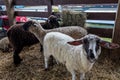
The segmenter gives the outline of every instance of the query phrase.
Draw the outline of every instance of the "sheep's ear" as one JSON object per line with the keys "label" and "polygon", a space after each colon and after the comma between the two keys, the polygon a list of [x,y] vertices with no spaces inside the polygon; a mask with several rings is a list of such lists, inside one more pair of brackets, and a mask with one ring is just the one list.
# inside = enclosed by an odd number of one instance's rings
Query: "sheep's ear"
{"label": "sheep's ear", "polygon": [[76,46],[83,44],[83,40],[77,40],[73,41],[67,42],[68,44]]}
{"label": "sheep's ear", "polygon": [[99,45],[105,48],[111,49],[115,49],[120,47],[118,44],[114,43],[112,43],[105,41],[102,40],[102,42],[101,40]]}
{"label": "sheep's ear", "polygon": [[50,23],[50,20],[48,18],[47,22]]}
{"label": "sheep's ear", "polygon": [[32,24],[32,21],[28,21],[23,24],[23,28],[26,32],[28,30],[29,26],[33,25]]}

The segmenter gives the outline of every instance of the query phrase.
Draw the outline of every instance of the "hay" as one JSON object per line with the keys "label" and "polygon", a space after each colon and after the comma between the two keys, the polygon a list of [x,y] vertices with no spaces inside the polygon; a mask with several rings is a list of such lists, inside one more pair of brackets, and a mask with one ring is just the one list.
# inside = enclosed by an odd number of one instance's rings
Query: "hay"
{"label": "hay", "polygon": [[85,25],[86,18],[86,14],[82,12],[69,11],[66,10],[62,11],[62,23],[63,21],[62,26],[79,26],[84,27]]}
{"label": "hay", "polygon": [[[23,60],[22,63],[17,67],[16,67],[13,65],[12,52],[10,53],[4,53],[0,52],[0,80],[71,80],[71,74],[66,70],[65,66],[61,65],[57,65],[57,64],[52,67],[51,66],[49,71],[44,71],[44,70],[43,54],[39,52],[39,44],[37,44],[27,49],[23,50],[20,56],[24,59]],[[99,59],[95,64],[91,71],[86,74],[86,79],[84,80],[120,80],[120,61],[118,61],[119,63],[114,62],[109,59],[109,57],[108,53],[102,53]],[[105,50],[104,52],[106,52]],[[79,80],[78,78],[77,80]]]}

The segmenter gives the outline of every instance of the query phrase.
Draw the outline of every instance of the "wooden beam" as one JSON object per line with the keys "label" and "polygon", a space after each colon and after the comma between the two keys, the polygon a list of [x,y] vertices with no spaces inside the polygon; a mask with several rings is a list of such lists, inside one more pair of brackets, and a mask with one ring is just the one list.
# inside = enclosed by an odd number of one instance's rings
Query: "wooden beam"
{"label": "wooden beam", "polygon": [[[119,0],[118,5],[117,13],[116,14],[115,23],[113,31],[112,40],[113,43],[116,43],[120,45],[120,0]],[[120,48],[114,50],[112,50],[112,54],[110,54],[110,59],[113,60],[115,61],[113,62],[115,62],[119,61],[120,57]]]}
{"label": "wooden beam", "polygon": [[118,3],[118,0],[53,0],[54,5],[59,5],[59,4],[63,5],[68,4],[106,4],[109,3],[107,4],[114,3]]}
{"label": "wooden beam", "polygon": [[48,10],[48,15],[50,16],[52,14],[52,10],[53,0],[47,0],[48,4],[47,2]]}
{"label": "wooden beam", "polygon": [[120,0],[119,0],[118,4],[118,8],[115,21],[115,25],[114,28],[112,41],[116,43],[119,43],[120,45]]}
{"label": "wooden beam", "polygon": [[[119,1],[117,0],[53,0],[53,4],[55,5],[59,4],[63,5],[61,4],[102,4],[105,3],[103,4],[110,3],[116,3]],[[46,4],[50,1],[48,0],[15,0],[16,5],[29,5],[33,6],[42,5],[48,5]],[[0,0],[0,5],[4,5],[4,0]]]}
{"label": "wooden beam", "polygon": [[101,37],[113,38],[112,37],[112,33],[113,29],[100,28],[89,28],[87,29],[88,33],[95,34]]}
{"label": "wooden beam", "polygon": [[6,8],[9,21],[10,26],[16,23],[15,20],[14,7],[14,1],[16,0],[4,0]]}
{"label": "wooden beam", "polygon": [[15,0],[15,4],[18,5],[23,5],[30,6],[34,6],[45,5],[49,4],[49,1],[51,0]]}
{"label": "wooden beam", "polygon": [[102,13],[87,13],[87,19],[100,20],[115,20],[115,15],[117,14],[113,13],[104,13],[100,12]]}
{"label": "wooden beam", "polygon": [[[113,13],[87,13],[87,19],[98,20],[115,20],[115,15],[117,14]],[[50,14],[47,12],[24,12],[20,11],[22,12],[15,12],[16,16],[29,16],[42,17],[48,17]],[[0,15],[6,15],[6,11],[2,11],[1,10]]]}
{"label": "wooden beam", "polygon": [[[15,5],[21,5],[30,6],[34,6],[47,5],[48,7],[48,13],[44,13],[46,14],[39,12],[41,13],[35,12],[17,12],[16,11],[17,15],[30,16],[43,17],[49,17],[47,16],[51,15],[52,11],[52,7],[53,1],[51,0],[15,0]],[[22,15],[22,13],[23,13],[23,14]]]}
{"label": "wooden beam", "polygon": [[47,12],[15,12],[16,16],[24,16],[37,17],[48,17],[49,15],[49,13]]}
{"label": "wooden beam", "polygon": [[[115,13],[88,13],[87,15],[87,19],[98,20],[115,20]],[[16,11],[17,15],[24,16],[29,16],[42,17],[47,17],[51,14],[50,13],[44,12],[17,12]]]}

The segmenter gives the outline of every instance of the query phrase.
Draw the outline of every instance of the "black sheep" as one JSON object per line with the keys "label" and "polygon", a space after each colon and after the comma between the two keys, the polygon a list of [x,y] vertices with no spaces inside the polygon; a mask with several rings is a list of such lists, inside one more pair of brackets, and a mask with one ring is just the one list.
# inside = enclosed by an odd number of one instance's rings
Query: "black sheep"
{"label": "black sheep", "polygon": [[[27,22],[23,24],[24,23],[20,24],[16,24],[12,26],[11,25],[11,29],[10,27],[8,31],[7,30],[7,35],[11,45],[12,45],[14,52],[13,58],[14,62],[15,65],[21,64],[20,63],[22,60],[19,55],[23,48],[23,47],[32,45],[38,43],[39,43],[38,39],[31,33],[27,31],[25,31],[24,32],[23,27],[29,27],[31,24],[30,25],[31,21],[29,21]],[[54,16],[52,16],[48,18],[49,22],[47,20],[46,23],[43,25],[44,27],[47,26],[47,29],[50,25],[51,24],[53,27],[53,29],[55,25],[55,27],[59,27],[59,24],[56,18],[52,18],[54,19],[50,18]],[[48,23],[49,25],[47,25]]]}
{"label": "black sheep", "polygon": [[46,20],[45,24],[42,24],[42,27],[45,29],[49,29],[58,28],[59,26],[58,20],[59,20],[56,16],[52,15],[50,17],[49,15],[47,22]]}
{"label": "black sheep", "polygon": [[22,24],[18,24],[11,26],[12,27],[8,30],[7,35],[10,42],[13,48],[14,52],[13,58],[14,60],[14,64],[19,64],[21,61],[21,57],[20,59],[19,54],[23,48],[23,47],[28,46],[35,44],[39,42],[38,40],[32,33],[24,31],[22,27],[23,26],[28,26],[30,25],[25,25],[26,23],[24,25]]}

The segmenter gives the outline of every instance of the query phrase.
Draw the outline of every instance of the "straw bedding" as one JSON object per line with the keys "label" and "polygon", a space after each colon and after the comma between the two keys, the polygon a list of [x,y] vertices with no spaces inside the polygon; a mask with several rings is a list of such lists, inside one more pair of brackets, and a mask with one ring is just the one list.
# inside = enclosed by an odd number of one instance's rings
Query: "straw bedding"
{"label": "straw bedding", "polygon": [[[40,53],[39,46],[39,44],[37,44],[28,48],[26,48],[22,51],[21,55],[20,55],[23,59],[22,63],[17,67],[15,67],[13,63],[12,52],[8,53],[4,53],[0,52],[0,80],[71,80],[71,76],[69,72],[66,70],[65,66],[60,64],[56,64],[52,67],[50,67],[50,70],[46,71],[44,70],[43,53]],[[118,60],[113,61],[109,59],[109,56],[107,52],[106,54],[104,50],[104,53],[101,54],[98,61],[96,62],[94,66],[90,72],[86,73],[85,80],[120,80],[120,61]],[[76,80],[79,80],[79,76],[78,79]]]}

